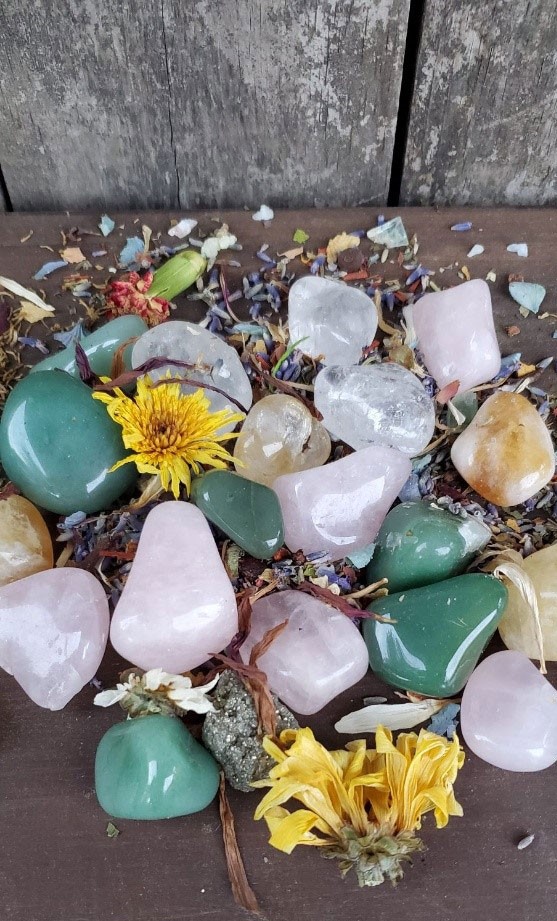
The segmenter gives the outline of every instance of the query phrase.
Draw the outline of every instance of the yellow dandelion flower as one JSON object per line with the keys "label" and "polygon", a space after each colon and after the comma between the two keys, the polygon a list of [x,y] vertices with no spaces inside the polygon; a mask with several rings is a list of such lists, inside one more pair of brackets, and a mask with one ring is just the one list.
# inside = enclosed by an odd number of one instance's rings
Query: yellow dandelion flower
{"label": "yellow dandelion flower", "polygon": [[[450,815],[462,816],[462,809],[455,799],[452,785],[464,760],[464,754],[456,737],[450,742],[432,732],[400,733],[395,746],[390,730],[378,726],[376,734],[376,749],[367,750],[364,739],[349,743],[345,750],[329,751],[316,741],[310,729],[286,730],[281,733],[279,744],[268,738],[264,740],[265,751],[278,763],[270,770],[268,779],[255,782],[254,787],[271,787],[255,811],[255,819],[264,818],[271,833],[270,844],[289,854],[297,845],[320,846],[324,857],[338,858],[343,876],[352,868],[356,870],[360,885],[379,885],[386,877],[395,883],[403,876],[402,862],[410,860],[412,853],[423,849],[423,844],[414,834],[426,812],[433,810],[437,827],[446,826]],[[290,799],[297,800],[304,808],[290,812],[283,806]]]}
{"label": "yellow dandelion flower", "polygon": [[137,382],[137,392],[134,398],[127,396],[120,388],[114,388],[114,395],[100,392],[93,393],[94,398],[104,403],[111,418],[122,427],[123,444],[133,453],[114,465],[112,471],[127,463],[135,463],[141,473],[159,474],[164,490],[172,489],[175,499],[179,497],[180,484],[184,484],[189,495],[192,473],[199,474],[204,466],[225,469],[232,456],[221,443],[238,436],[232,433],[218,434],[223,426],[244,420],[244,415],[226,410],[209,412],[210,401],[201,389],[190,395],[182,395],[179,382],[154,385],[148,374]]}

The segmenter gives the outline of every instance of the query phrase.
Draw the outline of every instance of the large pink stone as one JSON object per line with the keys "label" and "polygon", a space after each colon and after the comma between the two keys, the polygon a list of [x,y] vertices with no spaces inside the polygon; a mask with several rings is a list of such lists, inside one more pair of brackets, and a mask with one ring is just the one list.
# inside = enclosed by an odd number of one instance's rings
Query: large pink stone
{"label": "large pink stone", "polygon": [[284,519],[285,543],[292,552],[302,549],[305,554],[315,551],[326,551],[330,558],[339,559],[372,543],[388,511],[411,472],[411,463],[408,457],[389,447],[378,445],[372,445],[339,460],[321,467],[281,476],[274,481],[273,488],[278,495]]}
{"label": "large pink stone", "polygon": [[286,620],[288,625],[256,663],[267,674],[270,687],[287,706],[299,714],[312,714],[323,708],[329,701],[361,679],[368,669],[368,654],[363,638],[352,621],[345,615],[317,599],[295,590],[287,590],[260,599],[253,604],[251,630],[240,651],[243,661],[247,663],[254,645],[261,640],[268,630]]}
{"label": "large pink stone", "polygon": [[99,666],[106,647],[109,628],[109,614],[107,598],[101,585],[93,575],[77,568],[62,568],[40,572],[0,588],[0,667],[12,675],[31,699],[40,706],[53,710],[61,709],[93,678]]}
{"label": "large pink stone", "polygon": [[113,616],[110,635],[114,648],[132,664],[147,670],[158,666],[171,673],[181,673],[203,664],[213,653],[221,651],[233,638],[239,626],[234,593],[206,519],[196,507],[187,502],[171,501],[156,506],[146,518],[130,574]]}
{"label": "large pink stone", "polygon": [[501,357],[494,326],[490,291],[486,281],[475,279],[444,291],[425,295],[413,307],[413,322],[419,345],[428,371],[436,381],[440,388],[455,380],[460,380],[460,393],[492,379],[500,369]]}
{"label": "large pink stone", "polygon": [[463,693],[461,709],[461,726],[464,739],[473,752],[488,763],[507,770],[520,772],[537,771],[548,767],[557,761],[557,692],[523,653],[515,651],[502,651],[489,656],[474,671]]}

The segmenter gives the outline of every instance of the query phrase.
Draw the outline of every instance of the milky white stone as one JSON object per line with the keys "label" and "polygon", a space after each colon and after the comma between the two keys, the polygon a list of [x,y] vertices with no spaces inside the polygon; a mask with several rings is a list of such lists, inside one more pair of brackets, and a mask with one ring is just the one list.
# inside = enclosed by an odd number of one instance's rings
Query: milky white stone
{"label": "milky white stone", "polygon": [[198,509],[189,503],[172,500],[156,506],[146,518],[130,574],[113,616],[110,635],[113,647],[131,663],[146,670],[157,667],[172,673],[182,673],[203,664],[213,653],[221,651],[233,638],[239,627],[234,593],[206,519]]}
{"label": "milky white stone", "polygon": [[492,379],[500,369],[501,357],[494,326],[490,291],[486,281],[476,279],[438,293],[426,294],[413,307],[413,324],[428,372],[433,376],[440,388],[456,380],[460,381],[459,393]]}
{"label": "milky white stone", "polygon": [[267,675],[270,687],[287,706],[299,714],[312,714],[323,708],[328,702],[361,679],[366,673],[368,666],[367,649],[360,633],[350,618],[321,601],[295,590],[287,590],[260,599],[253,604],[250,633],[239,651],[243,660],[247,663],[254,645],[261,640],[269,629],[287,620],[288,625],[256,663]]}
{"label": "milky white stone", "polygon": [[76,568],[60,568],[37,573],[0,588],[0,667],[13,676],[30,698],[40,706],[53,710],[61,709],[93,678],[99,666],[106,647],[109,627],[109,611],[105,592],[96,578],[89,573]]}
{"label": "milky white stone", "polygon": [[366,293],[342,282],[309,275],[298,279],[290,289],[288,303],[288,320],[291,343],[303,339],[299,346],[303,352],[315,358],[323,356],[323,364],[353,365],[360,361],[363,349],[373,341],[377,327],[377,313],[374,303]]}
{"label": "milky white stone", "polygon": [[315,405],[323,416],[323,424],[339,438],[355,449],[360,449],[372,444],[381,444],[396,448],[402,453],[414,456],[424,449],[432,438],[435,424],[435,414],[433,402],[416,375],[395,363],[385,363],[350,367],[328,366],[319,372],[315,381]]}
{"label": "milky white stone", "polygon": [[[167,357],[193,364],[198,363],[212,368],[212,371],[197,370],[193,371],[170,364],[148,373],[152,379],[160,379],[169,369],[174,377],[192,378],[202,384],[211,384],[237,400],[247,411],[252,403],[252,388],[237,352],[216,335],[196,324],[185,321],[168,321],[151,329],[141,336],[135,344],[132,353],[132,367],[136,368],[152,357]],[[221,394],[206,389],[205,393],[211,404],[211,412],[227,408],[236,413],[239,409]],[[181,389],[184,394],[195,392],[199,387],[185,383]],[[222,431],[228,431],[234,426],[227,426]]]}
{"label": "milky white stone", "polygon": [[548,767],[557,761],[557,692],[525,655],[515,651],[497,652],[484,659],[472,674],[463,693],[461,708],[461,727],[464,740],[477,756],[497,767],[512,771],[537,771]]}
{"label": "milky white stone", "polygon": [[284,521],[285,543],[291,551],[302,550],[306,553],[325,550],[331,559],[340,559],[352,551],[364,548],[373,541],[388,511],[411,472],[411,463],[408,457],[389,447],[372,445],[320,468],[279,476],[272,485],[279,498]]}

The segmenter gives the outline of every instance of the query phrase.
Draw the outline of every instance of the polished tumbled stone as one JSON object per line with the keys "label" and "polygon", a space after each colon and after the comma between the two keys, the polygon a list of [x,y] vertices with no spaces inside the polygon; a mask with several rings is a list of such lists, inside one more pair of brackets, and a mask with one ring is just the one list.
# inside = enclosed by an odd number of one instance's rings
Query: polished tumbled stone
{"label": "polished tumbled stone", "polygon": [[116,818],[147,820],[163,819],[192,814],[205,808],[215,797],[219,783],[219,769],[212,755],[194,739],[189,731],[178,718],[164,715],[147,715],[116,724],[102,737],[97,750],[95,764],[95,783],[97,798],[104,811]]}
{"label": "polished tumbled stone", "polygon": [[344,282],[308,275],[297,280],[290,289],[288,303],[288,317],[290,340],[299,343],[299,349],[316,359],[321,356],[324,364],[354,365],[362,358],[362,349],[372,344],[377,328],[377,312],[373,301],[364,291],[349,286]]}
{"label": "polished tumbled stone", "polygon": [[534,406],[523,395],[512,392],[501,391],[490,396],[480,408],[466,430],[459,435],[451,448],[451,459],[464,480],[481,496],[496,505],[505,507],[520,504],[530,498],[549,482],[555,471],[555,454],[550,433]]}
{"label": "polished tumbled stone", "polygon": [[0,586],[53,567],[53,547],[48,528],[42,516],[36,507],[22,496],[14,495],[0,501]]}
{"label": "polished tumbled stone", "polygon": [[413,324],[427,369],[441,388],[456,380],[460,382],[459,391],[463,392],[492,379],[500,369],[501,357],[494,326],[490,291],[486,281],[475,279],[442,291],[424,295],[413,307]]}
{"label": "polished tumbled stone", "polygon": [[456,515],[432,503],[422,501],[401,503],[389,512],[379,531],[373,556],[366,570],[366,581],[370,583],[387,577],[390,592],[427,585],[458,575],[464,571],[477,553],[487,544],[491,537],[491,531],[483,522],[466,513]]}
{"label": "polished tumbled stone", "polygon": [[201,511],[189,502],[171,501],[157,505],[150,511],[144,523],[132,568],[113,615],[110,634],[113,647],[131,663],[147,670],[159,667],[171,673],[179,674],[199,666],[230,643],[238,629],[238,617],[234,592],[209,526]]}
{"label": "polished tumbled stone", "polygon": [[367,547],[374,539],[388,511],[411,472],[411,463],[408,457],[388,447],[373,445],[317,469],[307,470],[279,477],[274,482],[274,488],[279,498],[283,516],[286,544],[291,551],[301,550],[305,553],[324,550],[331,559],[340,559],[354,551]]}
{"label": "polished tumbled stone", "polygon": [[[512,553],[515,562],[532,582],[537,597],[544,648],[545,658],[549,661],[557,661],[557,542],[529,555],[524,559],[517,553]],[[533,612],[516,586],[508,580],[509,600],[499,627],[499,632],[504,643],[509,649],[523,652],[528,657],[534,659],[539,658],[540,653],[537,639]]]}
{"label": "polished tumbled stone", "polygon": [[399,592],[373,601],[367,609],[394,621],[386,623],[370,619],[364,621],[363,629],[372,670],[388,684],[435,698],[449,697],[459,692],[466,683],[486,645],[498,626],[507,600],[507,591],[504,585],[492,576],[480,574],[467,574],[431,585]]}
{"label": "polished tumbled stone", "polygon": [[289,624],[257,661],[258,666],[267,674],[271,690],[294,712],[307,715],[320,711],[328,702],[361,679],[367,671],[368,664],[365,644],[357,628],[349,617],[321,601],[297,590],[287,590],[258,599],[252,606],[251,628],[246,640],[239,650],[242,660],[248,664],[253,646],[260,641],[268,630],[287,620]]}
{"label": "polished tumbled stone", "polygon": [[477,756],[497,767],[512,771],[529,772],[545,769],[557,761],[557,692],[526,656],[519,652],[507,650],[493,654],[482,661],[469,680],[463,694],[461,709],[461,728],[464,741]]}
{"label": "polished tumbled stone", "polygon": [[[86,355],[93,372],[99,376],[111,376],[112,363],[118,349],[129,340],[141,336],[148,328],[146,323],[139,317],[130,315],[117,318],[107,323],[80,340],[80,344]],[[51,355],[44,359],[32,368],[30,373],[55,369],[61,369],[75,377],[79,377],[79,372],[75,358],[76,348],[75,342],[66,348]],[[123,352],[123,364],[125,369],[131,369],[131,354],[132,348],[131,344]]]}
{"label": "polished tumbled stone", "polygon": [[414,456],[427,446],[433,435],[435,424],[435,414],[433,402],[416,375],[396,363],[386,363],[348,367],[327,366],[318,373],[315,382],[315,405],[323,417],[323,423],[329,431],[355,449],[360,449],[372,444],[380,444],[395,448],[405,455]]}
{"label": "polished tumbled stone", "polygon": [[107,642],[109,626],[109,610],[105,592],[99,581],[90,573],[76,568],[48,569],[0,588],[0,667],[12,675],[31,699],[40,706],[53,710],[61,709],[94,677],[104,654]]}
{"label": "polished tumbled stone", "polygon": [[7,400],[0,424],[0,455],[5,472],[26,497],[42,508],[65,515],[78,511],[91,512],[104,511],[134,483],[137,475],[134,464],[130,464],[111,472],[112,466],[126,455],[120,428],[109,416],[104,405],[93,399],[91,389],[65,372],[53,370],[29,375],[17,383]]}
{"label": "polished tumbled stone", "polygon": [[261,484],[253,482],[229,471],[215,470],[195,479],[192,484],[191,499],[208,519],[251,556],[261,559],[270,559],[282,545],[284,540],[282,515],[277,495],[273,490]]}

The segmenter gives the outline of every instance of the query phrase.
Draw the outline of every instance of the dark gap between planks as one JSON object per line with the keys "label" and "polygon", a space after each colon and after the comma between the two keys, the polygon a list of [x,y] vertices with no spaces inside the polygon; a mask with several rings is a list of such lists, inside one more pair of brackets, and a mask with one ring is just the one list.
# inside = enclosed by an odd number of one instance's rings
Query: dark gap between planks
{"label": "dark gap between planks", "polygon": [[1,166],[0,167],[0,210],[3,203],[6,212],[13,212],[13,208],[8,188],[5,179]]}
{"label": "dark gap between planks", "polygon": [[406,151],[410,119],[414,92],[418,58],[421,41],[425,12],[426,0],[411,0],[410,4],[399,101],[393,151],[389,189],[387,202],[389,206],[398,206],[400,202],[400,195]]}

